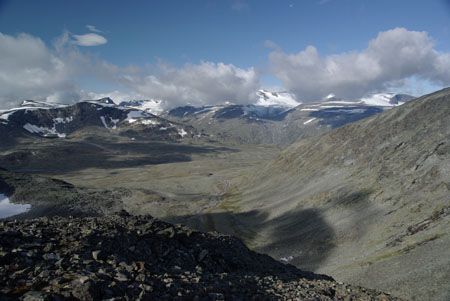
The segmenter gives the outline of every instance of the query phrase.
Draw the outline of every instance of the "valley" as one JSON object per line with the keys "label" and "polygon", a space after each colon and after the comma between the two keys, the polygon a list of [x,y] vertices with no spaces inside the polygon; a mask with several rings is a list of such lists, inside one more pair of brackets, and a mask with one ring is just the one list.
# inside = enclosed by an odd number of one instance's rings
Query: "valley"
{"label": "valley", "polygon": [[[81,113],[72,107],[31,110],[25,121],[13,114],[0,120],[5,141],[0,151],[0,193],[6,194],[12,202],[31,204],[31,210],[13,217],[19,219],[57,215],[70,216],[105,216],[125,210],[135,216],[149,214],[170,223],[181,224],[203,231],[216,231],[238,237],[252,250],[268,254],[277,260],[312,272],[329,275],[338,280],[389,292],[398,297],[421,300],[433,295],[437,301],[450,297],[446,282],[450,274],[447,255],[450,248],[450,155],[449,142],[450,90],[444,89],[394,108],[338,103],[323,103],[319,105],[299,105],[293,109],[273,111],[277,117],[257,115],[260,110],[249,113],[249,107],[225,106],[205,109],[179,108],[177,117],[167,111],[158,117],[135,108],[117,107],[103,101],[74,105],[85,110]],[[64,138],[47,137],[48,132],[31,132],[24,125],[33,123],[40,128],[38,116],[45,116],[46,129],[55,128]],[[48,123],[57,118],[69,118],[66,112],[76,112],[72,120],[81,120],[84,115],[89,123],[67,124],[60,128]],[[289,136],[282,128],[288,128],[297,134]],[[105,125],[107,118],[118,121]],[[136,116],[137,121],[129,122],[131,116]],[[172,126],[173,131],[160,130]]]}

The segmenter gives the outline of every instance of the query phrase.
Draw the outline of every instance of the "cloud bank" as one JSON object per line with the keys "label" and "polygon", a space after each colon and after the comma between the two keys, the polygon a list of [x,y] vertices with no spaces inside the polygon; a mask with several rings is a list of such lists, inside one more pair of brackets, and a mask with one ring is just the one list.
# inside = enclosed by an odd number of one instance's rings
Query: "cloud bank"
{"label": "cloud bank", "polygon": [[56,51],[52,54],[41,39],[25,34],[20,34],[17,36],[11,36],[0,33],[0,108],[8,108],[13,106],[22,100],[27,99],[43,100],[50,102],[65,100],[65,102],[72,102],[79,98],[78,90],[75,78],[78,69],[73,67],[79,63],[74,61],[75,56],[58,56]]}
{"label": "cloud bank", "polygon": [[[228,101],[240,104],[254,103],[257,101],[255,91],[261,88],[261,74],[255,67],[240,68],[232,64],[226,64],[219,62],[201,62],[197,64],[188,63],[182,66],[176,66],[162,61],[153,66],[142,67],[138,66],[121,67],[82,52],[80,47],[73,43],[73,36],[66,32],[52,44],[48,46],[40,39],[27,34],[13,36],[0,33],[0,109],[10,108],[24,99],[32,99],[51,102],[70,103],[98,95],[115,97],[121,100],[141,98],[163,100],[167,108],[186,104],[199,105],[219,104]],[[450,86],[450,54],[437,51],[431,38],[426,32],[409,31],[403,28],[396,28],[378,34],[364,50],[338,54],[322,57],[314,46],[310,46],[295,54],[287,54],[273,42],[267,41],[266,45],[274,49],[269,53],[270,72],[283,83],[283,90],[287,90],[295,95],[298,101],[309,102],[319,101],[330,93],[349,99],[357,99],[369,93],[389,90],[396,87],[405,87],[411,77],[417,82],[424,80],[439,86]],[[117,85],[116,91],[84,91],[78,85],[78,79],[82,76],[90,76]],[[80,39],[78,44],[93,45],[98,42]],[[91,30],[99,30],[92,26]]]}
{"label": "cloud bank", "polygon": [[383,32],[380,32],[377,37],[369,42],[368,47],[364,50],[322,57],[314,46],[309,46],[304,50],[294,54],[287,54],[277,47],[269,55],[271,73],[283,83],[284,87],[295,94],[297,99],[304,102],[310,102],[319,101],[330,93],[349,99],[357,99],[369,93],[388,90],[403,85],[407,79],[414,76],[418,78],[442,85],[450,85],[450,53],[443,53],[434,49],[434,42],[426,32],[410,31],[404,28],[397,28]]}
{"label": "cloud bank", "polygon": [[[47,47],[41,39],[25,34],[12,36],[0,33],[0,109],[6,109],[18,105],[23,99],[31,99],[50,102],[71,103],[101,95],[105,96],[110,94],[115,101],[140,98],[163,100],[167,108],[187,104],[199,105],[216,104],[228,101],[239,103],[250,103],[256,101],[254,92],[260,87],[260,75],[254,68],[242,69],[230,64],[207,62],[202,62],[198,64],[186,64],[180,68],[161,62],[155,66],[148,68],[132,66],[122,68],[103,60],[84,54],[72,43],[70,33],[66,32],[57,39],[52,47]],[[78,78],[84,74],[114,83],[120,88],[125,88],[128,92],[117,91],[97,93],[83,90],[77,85]]]}
{"label": "cloud bank", "polygon": [[154,99],[163,100],[171,106],[176,106],[189,104],[198,106],[202,105],[223,103],[226,101],[237,103],[250,103],[256,100],[255,92],[260,86],[260,75],[256,72],[254,68],[242,69],[230,64],[207,62],[202,62],[199,64],[186,64],[181,68],[177,68],[169,64],[160,62],[156,67],[152,68],[151,74],[123,74],[117,79],[121,84],[146,97]]}

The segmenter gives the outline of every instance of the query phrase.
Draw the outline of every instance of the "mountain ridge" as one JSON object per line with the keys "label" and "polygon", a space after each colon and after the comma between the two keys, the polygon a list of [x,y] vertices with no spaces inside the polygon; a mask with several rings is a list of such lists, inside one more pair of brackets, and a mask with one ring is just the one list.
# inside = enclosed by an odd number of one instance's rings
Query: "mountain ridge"
{"label": "mountain ridge", "polygon": [[52,138],[53,137],[65,138],[69,135],[86,127],[93,126],[109,130],[113,130],[119,134],[132,137],[151,137],[152,139],[177,140],[186,137],[194,137],[198,133],[191,127],[171,122],[150,113],[141,110],[115,105],[113,101],[109,98],[104,98],[96,101],[84,101],[71,105],[66,105],[50,104],[32,101],[24,101],[21,107],[0,112],[0,125],[19,135],[35,135]]}
{"label": "mountain ridge", "polygon": [[[427,258],[441,254],[449,247],[448,230],[450,223],[450,206],[448,198],[450,187],[450,128],[448,117],[450,113],[450,89],[444,89],[382,113],[338,128],[326,134],[299,141],[285,149],[278,157],[262,167],[253,170],[254,175],[237,179],[231,189],[227,200],[233,201],[234,222],[246,228],[248,233],[258,230],[258,237],[248,237],[248,243],[276,258],[290,258],[289,262],[306,269],[328,274],[361,285],[380,287],[406,297],[425,299],[432,295],[437,299],[444,300],[448,297],[448,292],[442,291],[440,286],[445,282],[444,275],[448,275],[448,260],[440,257],[426,263]],[[300,220],[308,220],[303,211],[316,213],[331,229],[324,234],[323,223],[303,225]],[[395,274],[385,282],[382,276],[387,270]],[[263,222],[258,220],[258,216],[265,216]]]}

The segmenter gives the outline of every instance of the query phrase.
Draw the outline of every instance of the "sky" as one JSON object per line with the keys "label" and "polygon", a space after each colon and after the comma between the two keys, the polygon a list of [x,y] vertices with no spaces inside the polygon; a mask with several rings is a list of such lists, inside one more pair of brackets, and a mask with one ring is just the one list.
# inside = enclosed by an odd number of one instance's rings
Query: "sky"
{"label": "sky", "polygon": [[109,96],[116,102],[133,99],[161,99],[167,108],[186,104],[201,105],[225,103],[253,103],[257,101],[255,91],[263,88],[272,91],[288,91],[300,102],[318,102],[331,93],[346,99],[353,100],[378,92],[405,93],[418,96],[450,86],[450,0],[376,0],[170,0],[134,1],[98,0],[94,1],[82,0],[0,0],[0,110],[14,106],[26,99],[64,103]]}

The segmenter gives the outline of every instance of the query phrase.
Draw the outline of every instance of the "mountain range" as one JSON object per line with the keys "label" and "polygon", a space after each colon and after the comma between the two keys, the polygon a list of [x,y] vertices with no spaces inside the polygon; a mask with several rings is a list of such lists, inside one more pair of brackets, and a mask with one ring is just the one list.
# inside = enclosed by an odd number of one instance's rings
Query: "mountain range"
{"label": "mountain range", "polygon": [[321,102],[306,104],[293,103],[291,97],[285,102],[286,97],[281,94],[259,91],[260,101],[254,105],[236,105],[230,104],[214,106],[195,107],[191,106],[178,107],[162,113],[162,117],[182,123],[191,125],[212,139],[228,144],[274,144],[283,146],[288,145],[298,140],[319,135],[350,122],[356,121],[382,112],[412,99],[412,96],[401,94],[376,94],[368,98],[355,102],[347,101],[331,96]]}
{"label": "mountain range", "polygon": [[4,135],[10,135],[3,138],[7,141],[12,141],[15,137],[35,135],[48,138],[64,138],[75,135],[81,131],[94,127],[102,128],[106,131],[114,131],[121,135],[132,138],[141,137],[162,140],[175,140],[196,135],[195,131],[192,127],[174,123],[142,110],[116,105],[109,97],[97,100],[84,101],[71,105],[52,104],[33,101],[23,101],[20,107],[0,112],[0,126]]}
{"label": "mountain range", "polygon": [[[266,254],[287,265],[330,276],[337,280],[389,292],[402,298],[422,300],[448,300],[450,293],[447,280],[450,274],[448,255],[450,219],[450,123],[450,88],[414,99],[408,95],[378,94],[353,103],[331,95],[319,103],[298,104],[289,93],[259,91],[260,102],[250,105],[227,104],[201,107],[185,106],[153,114],[146,101],[134,101],[117,105],[110,99],[90,100],[71,105],[60,105],[26,101],[21,107],[0,112],[0,190],[12,202],[30,204],[32,209],[13,218],[18,220],[46,216],[112,216],[124,209],[137,218],[129,218],[131,223],[140,224],[138,216],[148,214],[175,224],[181,223],[202,231],[216,231],[237,236],[251,249]],[[16,225],[24,231],[41,223],[36,221]],[[94,282],[100,277],[94,273],[87,278]],[[164,250],[157,254],[166,261]],[[94,222],[103,227],[104,220]],[[63,218],[58,223],[71,223]],[[134,247],[124,242],[124,248]],[[163,235],[172,236],[168,229]],[[4,234],[8,242],[16,244]],[[1,274],[6,280],[9,274]]]}
{"label": "mountain range", "polygon": [[[197,107],[189,106],[179,107],[166,111],[161,110],[162,101],[142,100],[122,102],[117,106],[111,98],[84,101],[71,105],[54,104],[29,100],[25,101],[17,108],[0,111],[0,126],[2,130],[2,140],[5,145],[12,142],[18,136],[36,135],[49,138],[67,138],[92,127],[103,128],[131,138],[141,137],[149,139],[176,141],[185,138],[198,138],[202,137],[228,144],[268,144],[287,145],[299,139],[315,136],[337,127],[381,112],[397,104],[389,103],[410,100],[412,96],[387,94],[377,94],[368,99],[357,102],[343,101],[331,96],[326,101],[315,104],[297,104],[291,95],[285,92],[272,93],[264,90],[258,91],[259,101],[256,105],[237,105],[231,104]],[[160,112],[158,117],[150,112]],[[370,106],[366,103],[378,103]],[[387,100],[383,102],[378,99]]]}

